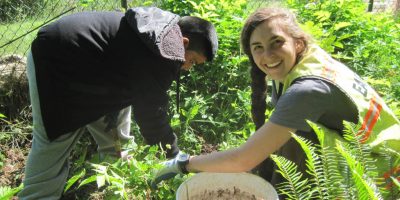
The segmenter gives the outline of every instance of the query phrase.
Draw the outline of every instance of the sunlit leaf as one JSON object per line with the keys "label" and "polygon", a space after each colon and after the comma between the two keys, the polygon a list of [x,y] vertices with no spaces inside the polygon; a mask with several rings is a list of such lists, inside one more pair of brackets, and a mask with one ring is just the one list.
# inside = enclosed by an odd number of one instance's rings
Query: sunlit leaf
{"label": "sunlit leaf", "polygon": [[84,169],[82,169],[82,170],[68,180],[64,190],[64,192],[68,191],[69,188],[81,178],[86,174],[86,170]]}
{"label": "sunlit leaf", "polygon": [[352,25],[350,22],[341,22],[339,23],[334,25],[334,30],[336,31],[345,27]]}
{"label": "sunlit leaf", "polygon": [[104,175],[97,175],[96,180],[96,181],[98,188],[99,188],[105,185],[106,180],[106,176]]}
{"label": "sunlit leaf", "polygon": [[80,187],[93,182],[96,181],[97,177],[97,175],[93,175],[85,179],[79,184],[78,188],[80,188]]}

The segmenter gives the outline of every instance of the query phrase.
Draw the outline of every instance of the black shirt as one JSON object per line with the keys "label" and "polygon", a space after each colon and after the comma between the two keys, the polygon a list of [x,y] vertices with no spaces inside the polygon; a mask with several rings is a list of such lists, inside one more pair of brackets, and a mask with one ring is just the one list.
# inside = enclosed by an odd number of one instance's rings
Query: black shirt
{"label": "black shirt", "polygon": [[[36,38],[32,44],[32,52],[35,64],[40,103],[43,121],[48,137],[52,140],[63,134],[73,131],[109,113],[117,111],[133,104],[134,114],[142,134],[150,144],[162,143],[171,143],[176,139],[169,124],[166,108],[168,101],[167,91],[184,61],[184,49],[179,27],[175,24],[180,17],[170,13],[166,13],[171,17],[165,22],[166,26],[154,27],[168,30],[165,38],[170,38],[178,50],[174,59],[166,58],[147,45],[152,42],[157,43],[146,36],[152,34],[151,30],[143,36],[138,35],[137,28],[126,20],[137,20],[119,12],[85,12],[66,16],[40,29]],[[161,12],[153,9],[144,12]],[[171,32],[180,34],[169,34]]]}

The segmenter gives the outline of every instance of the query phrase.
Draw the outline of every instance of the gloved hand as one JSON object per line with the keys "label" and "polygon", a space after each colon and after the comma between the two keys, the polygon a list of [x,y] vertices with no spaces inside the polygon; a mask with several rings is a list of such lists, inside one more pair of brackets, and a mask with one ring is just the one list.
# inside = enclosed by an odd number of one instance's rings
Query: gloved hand
{"label": "gloved hand", "polygon": [[186,166],[189,160],[190,155],[179,152],[177,156],[174,158],[170,160],[166,161],[162,163],[163,167],[157,171],[156,172],[154,177],[152,181],[151,182],[151,186],[153,189],[157,189],[157,184],[162,181],[170,179],[174,177],[178,174],[186,174],[189,172],[186,170]]}

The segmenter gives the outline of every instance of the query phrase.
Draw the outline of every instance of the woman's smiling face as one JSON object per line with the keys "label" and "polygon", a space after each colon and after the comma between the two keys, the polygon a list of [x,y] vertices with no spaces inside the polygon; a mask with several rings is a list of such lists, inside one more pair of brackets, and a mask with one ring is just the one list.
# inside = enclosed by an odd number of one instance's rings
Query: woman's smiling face
{"label": "woman's smiling face", "polygon": [[285,31],[281,26],[278,19],[274,19],[265,21],[258,25],[252,33],[250,37],[250,46],[252,57],[258,68],[268,75],[274,80],[283,81],[287,75],[292,69],[296,63],[297,54],[303,50],[304,46],[303,42],[301,40],[295,39],[285,32]]}

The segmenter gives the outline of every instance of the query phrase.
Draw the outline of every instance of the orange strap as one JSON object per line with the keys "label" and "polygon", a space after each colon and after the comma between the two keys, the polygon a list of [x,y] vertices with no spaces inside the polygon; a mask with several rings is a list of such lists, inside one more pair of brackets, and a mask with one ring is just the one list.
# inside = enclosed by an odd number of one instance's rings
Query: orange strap
{"label": "orange strap", "polygon": [[369,139],[367,138],[369,138],[374,126],[376,123],[380,115],[380,113],[382,109],[382,105],[378,102],[377,102],[375,97],[372,97],[370,101],[370,106],[368,111],[364,118],[362,126],[360,129],[360,132],[359,130],[358,135],[364,134],[362,137],[361,142],[363,143]]}

